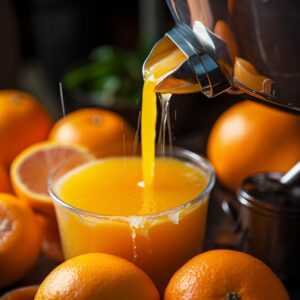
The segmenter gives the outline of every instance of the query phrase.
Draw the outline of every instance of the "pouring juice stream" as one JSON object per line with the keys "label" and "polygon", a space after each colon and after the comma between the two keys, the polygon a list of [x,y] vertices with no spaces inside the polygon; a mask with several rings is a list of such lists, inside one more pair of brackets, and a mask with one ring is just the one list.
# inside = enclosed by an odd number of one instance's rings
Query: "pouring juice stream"
{"label": "pouring juice stream", "polygon": [[[166,75],[180,65],[186,60],[186,56],[179,49],[175,49],[171,52],[165,53],[148,69],[144,75],[143,100],[142,105],[142,119],[141,126],[142,152],[143,174],[144,182],[146,187],[150,187],[152,184],[154,175],[155,155],[156,119],[157,113],[156,94],[154,90],[156,85],[160,78]],[[167,98],[165,101],[169,101]]]}

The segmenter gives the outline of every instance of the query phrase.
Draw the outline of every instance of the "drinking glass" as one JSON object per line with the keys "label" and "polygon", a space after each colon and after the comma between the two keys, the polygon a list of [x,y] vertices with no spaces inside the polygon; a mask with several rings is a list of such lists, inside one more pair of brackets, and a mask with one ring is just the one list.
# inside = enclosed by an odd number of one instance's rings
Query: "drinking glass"
{"label": "drinking glass", "polygon": [[[207,180],[207,184],[201,193],[195,198],[181,205],[168,210],[152,214],[128,216],[104,215],[84,210],[66,203],[58,194],[58,184],[61,178],[73,170],[97,159],[120,156],[115,150],[112,154],[98,152],[96,157],[83,154],[72,158],[62,163],[51,175],[49,181],[49,191],[54,203],[58,222],[64,254],[66,259],[86,253],[95,252],[101,252],[108,253],[122,257],[134,263],[146,272],[162,292],[174,272],[192,257],[201,252],[204,237],[208,202],[209,196],[215,182],[215,177],[213,169],[209,162],[203,157],[187,150],[167,147],[162,155],[167,158],[172,158],[192,165],[203,173]],[[99,196],[99,202],[105,200]],[[156,156],[161,157],[162,153]]]}

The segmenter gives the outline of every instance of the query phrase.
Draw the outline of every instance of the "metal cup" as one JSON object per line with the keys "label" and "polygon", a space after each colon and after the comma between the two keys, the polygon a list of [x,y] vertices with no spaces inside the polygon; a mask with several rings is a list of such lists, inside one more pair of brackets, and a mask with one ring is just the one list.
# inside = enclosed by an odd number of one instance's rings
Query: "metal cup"
{"label": "metal cup", "polygon": [[278,181],[283,174],[278,173],[265,173],[249,177],[244,180],[237,195],[238,205],[237,218],[239,225],[240,247],[245,251],[265,262],[284,281],[288,283],[300,278],[300,204],[299,185],[278,188]]}

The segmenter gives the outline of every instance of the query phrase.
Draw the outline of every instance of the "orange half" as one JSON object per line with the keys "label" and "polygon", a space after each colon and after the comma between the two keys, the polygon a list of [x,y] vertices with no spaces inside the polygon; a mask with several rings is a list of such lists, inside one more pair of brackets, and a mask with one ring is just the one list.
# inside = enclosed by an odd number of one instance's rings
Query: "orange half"
{"label": "orange half", "polygon": [[11,179],[14,190],[17,195],[31,206],[36,212],[44,214],[51,217],[55,216],[53,204],[48,192],[48,177],[53,170],[58,164],[71,157],[83,153],[87,153],[86,148],[76,145],[67,145],[59,143],[47,142],[42,142],[29,147],[19,154],[15,159],[12,164],[10,172]]}

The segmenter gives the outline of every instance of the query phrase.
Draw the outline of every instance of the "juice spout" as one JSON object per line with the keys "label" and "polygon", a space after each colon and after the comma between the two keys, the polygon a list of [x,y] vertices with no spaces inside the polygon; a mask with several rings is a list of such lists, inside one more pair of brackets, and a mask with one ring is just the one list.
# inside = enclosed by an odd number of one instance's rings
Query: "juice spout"
{"label": "juice spout", "polygon": [[201,44],[192,29],[183,23],[177,23],[175,27],[168,32],[153,48],[143,66],[143,72],[144,78],[154,74],[156,83],[155,87],[155,91],[159,93],[181,94],[197,92],[202,92],[209,97],[213,97],[229,89],[231,85],[225,70],[219,65],[209,52],[214,52],[210,48],[214,44],[211,40],[210,36],[206,33],[206,44]]}

